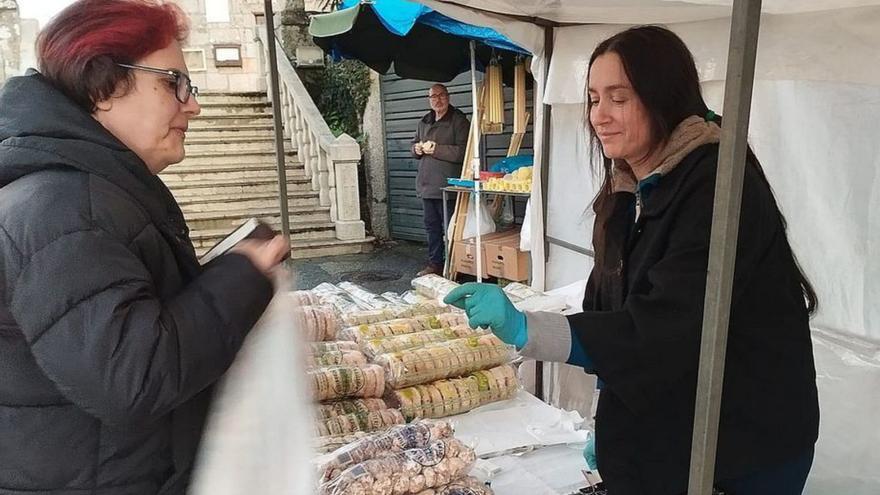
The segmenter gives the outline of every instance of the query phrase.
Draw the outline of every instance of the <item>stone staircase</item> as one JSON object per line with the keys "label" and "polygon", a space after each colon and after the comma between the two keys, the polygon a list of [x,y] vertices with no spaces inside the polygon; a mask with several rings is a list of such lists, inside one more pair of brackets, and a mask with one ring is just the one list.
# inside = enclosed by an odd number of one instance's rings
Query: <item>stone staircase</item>
{"label": "stone staircase", "polygon": [[[181,207],[191,231],[190,236],[200,256],[236,227],[251,217],[261,218],[279,231],[281,226],[271,104],[264,93],[203,93],[198,97],[202,108],[201,116],[191,120],[186,141],[186,159],[162,172],[160,176],[171,190]],[[331,217],[330,206],[320,206],[319,191],[313,189],[313,180],[307,176],[303,165],[288,138],[286,145],[287,183],[292,254],[295,259],[366,252],[371,249],[373,238],[343,241],[336,238],[336,226]]]}

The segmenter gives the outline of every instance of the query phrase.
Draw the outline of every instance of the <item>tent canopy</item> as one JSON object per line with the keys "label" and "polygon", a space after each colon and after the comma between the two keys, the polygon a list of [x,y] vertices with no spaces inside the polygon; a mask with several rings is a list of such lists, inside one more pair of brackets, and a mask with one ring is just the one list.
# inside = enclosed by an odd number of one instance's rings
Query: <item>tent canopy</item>
{"label": "tent canopy", "polygon": [[[788,234],[792,247],[819,296],[819,311],[811,321],[822,413],[820,439],[806,494],[879,494],[880,432],[873,418],[880,412],[880,269],[880,146],[875,118],[880,112],[880,69],[875,52],[880,45],[880,0],[763,0],[748,140],[760,159],[788,224]],[[534,54],[532,72],[536,78],[535,133],[536,179],[544,167],[549,177],[545,191],[536,180],[531,204],[533,279],[542,288],[552,289],[588,276],[593,260],[569,247],[591,248],[592,211],[590,205],[598,183],[589,166],[595,159],[586,140],[584,106],[587,60],[598,42],[632,24],[663,24],[681,36],[694,54],[708,105],[723,114],[732,0],[419,0],[435,10],[464,22],[492,27]],[[561,372],[553,381],[562,393],[580,388],[582,373],[560,386]],[[544,105],[552,109],[545,130]],[[562,407],[579,407],[579,403],[560,400]],[[545,225],[542,196],[547,195]]]}

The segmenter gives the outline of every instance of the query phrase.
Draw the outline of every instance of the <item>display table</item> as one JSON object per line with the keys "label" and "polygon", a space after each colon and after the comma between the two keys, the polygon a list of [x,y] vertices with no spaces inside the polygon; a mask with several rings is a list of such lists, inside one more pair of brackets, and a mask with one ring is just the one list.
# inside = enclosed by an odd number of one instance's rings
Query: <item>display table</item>
{"label": "display table", "polygon": [[490,483],[497,495],[510,495],[527,493],[531,495],[567,495],[586,485],[581,471],[586,468],[581,452],[586,441],[587,431],[577,429],[583,422],[583,418],[576,412],[570,412],[548,405],[525,391],[520,391],[515,398],[481,407],[465,414],[448,418],[455,425],[456,437],[473,447],[480,459],[471,474]]}

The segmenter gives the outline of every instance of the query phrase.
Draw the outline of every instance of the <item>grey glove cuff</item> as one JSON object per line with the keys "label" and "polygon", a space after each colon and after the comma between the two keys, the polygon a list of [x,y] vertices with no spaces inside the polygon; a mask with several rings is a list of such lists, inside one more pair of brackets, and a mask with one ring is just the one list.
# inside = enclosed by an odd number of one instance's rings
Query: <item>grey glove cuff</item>
{"label": "grey glove cuff", "polygon": [[550,312],[525,312],[528,337],[526,346],[521,349],[521,354],[526,357],[542,361],[555,362],[566,362],[571,352],[571,332],[568,320],[564,315]]}

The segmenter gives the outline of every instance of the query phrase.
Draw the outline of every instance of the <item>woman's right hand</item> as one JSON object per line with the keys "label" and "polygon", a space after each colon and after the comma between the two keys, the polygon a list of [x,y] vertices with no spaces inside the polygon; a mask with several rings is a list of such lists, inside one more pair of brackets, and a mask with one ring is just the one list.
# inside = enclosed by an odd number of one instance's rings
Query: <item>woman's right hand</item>
{"label": "woman's right hand", "polygon": [[273,269],[280,263],[289,252],[290,248],[290,244],[284,236],[280,235],[276,235],[273,239],[269,240],[245,239],[238,243],[230,251],[245,255],[258,269],[271,278]]}
{"label": "woman's right hand", "polygon": [[423,143],[421,142],[419,142],[415,144],[413,148],[415,154],[420,156],[424,154]]}

